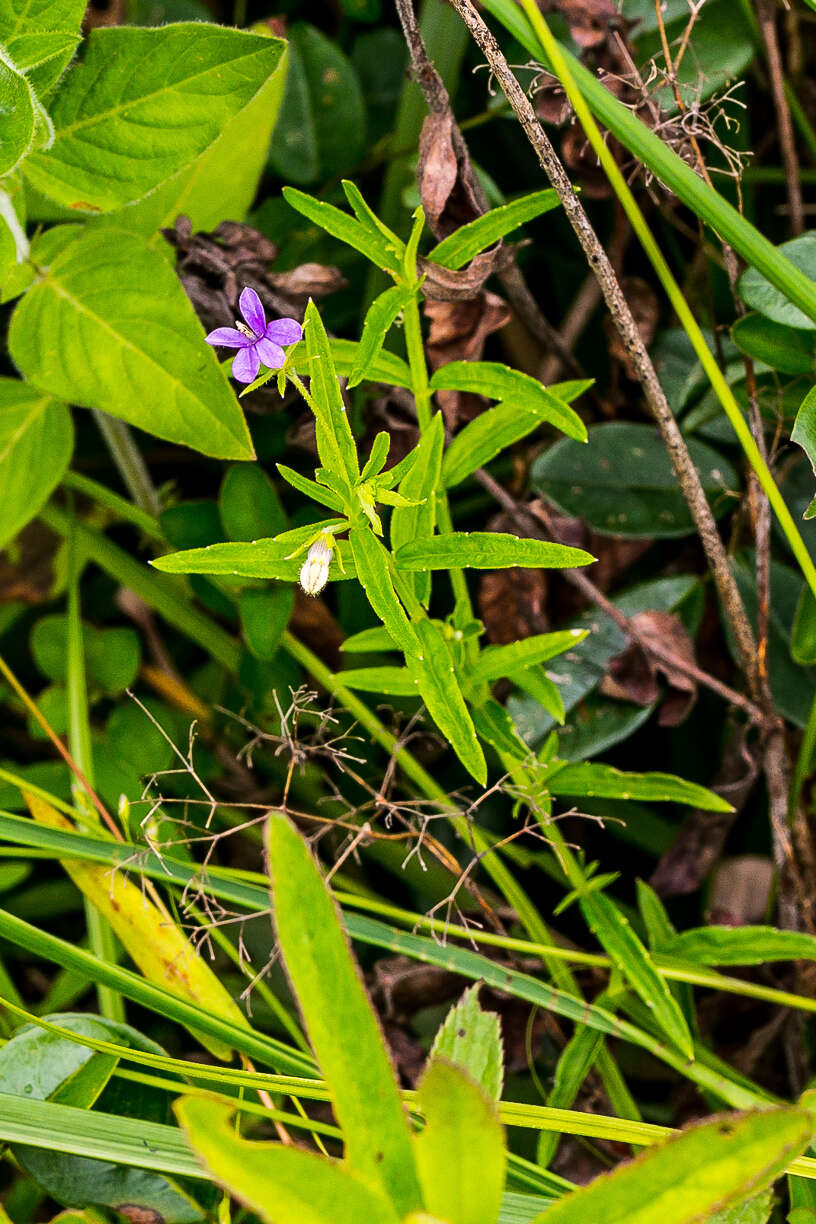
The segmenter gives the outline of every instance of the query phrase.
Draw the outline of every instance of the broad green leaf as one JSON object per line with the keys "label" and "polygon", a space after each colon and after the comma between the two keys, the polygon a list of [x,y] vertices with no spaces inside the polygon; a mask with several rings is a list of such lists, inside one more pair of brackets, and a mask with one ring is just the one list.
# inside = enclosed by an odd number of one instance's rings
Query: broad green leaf
{"label": "broad green leaf", "polygon": [[[194,948],[166,910],[162,910],[122,873],[111,874],[98,866],[64,859],[62,866],[75,884],[110,926],[145,977],[203,1008],[210,1010],[238,1026],[247,1024],[244,1015],[208,964]],[[71,830],[71,822],[47,803],[33,795],[26,798],[34,820],[52,828]],[[218,1057],[228,1058],[231,1052],[228,1046],[194,1030],[200,1041]]]}
{"label": "broad green leaf", "polygon": [[176,1103],[175,1111],[193,1149],[218,1183],[236,1197],[243,1205],[268,1224],[363,1224],[398,1224],[398,1217],[387,1198],[342,1164],[302,1149],[277,1143],[251,1141],[240,1137],[231,1123],[231,1108],[222,1102],[187,1096]]}
{"label": "broad green leaf", "polygon": [[249,541],[259,538],[271,538],[284,531],[288,525],[287,518],[273,483],[259,464],[233,464],[228,470],[221,485],[218,503],[221,521],[227,538],[234,541]]}
{"label": "broad green leaf", "polygon": [[9,56],[0,48],[0,112],[3,116],[3,124],[0,130],[0,177],[7,175],[27,156],[34,145],[37,122],[37,102],[31,86],[26,78],[17,68]]}
{"label": "broad green leaf", "polygon": [[600,891],[579,895],[579,904],[588,926],[614,964],[634,991],[641,997],[659,1027],[680,1052],[690,1059],[694,1058],[693,1041],[684,1017],[667,983],[657,970],[649,953],[613,900]]}
{"label": "broad green leaf", "polygon": [[365,379],[370,377],[372,367],[382,348],[388,332],[412,296],[411,290],[396,285],[382,292],[370,306],[366,314],[360,343],[349,379],[349,388],[353,388]]}
{"label": "broad green leaf", "polygon": [[569,437],[579,440],[586,440],[586,428],[578,415],[553,391],[547,389],[533,377],[496,362],[463,362],[448,363],[435,372],[431,379],[431,390],[451,389],[474,392],[497,400],[511,402],[518,410],[535,414],[542,421],[549,421]]}
{"label": "broad green leaf", "polygon": [[[87,624],[82,627],[84,654],[84,667],[91,690],[99,690],[107,696],[116,696],[132,685],[136,678],[141,660],[141,644],[137,632],[125,626],[113,626],[103,629]],[[31,654],[40,671],[52,681],[62,683],[65,679],[69,637],[67,618],[59,613],[41,617],[33,628],[30,638]]]}
{"label": "broad green leaf", "polygon": [[73,448],[73,427],[70,414],[65,405],[15,379],[0,378],[0,525],[0,548],[4,547],[39,511],[63,476],[70,460]]}
{"label": "broad green leaf", "polygon": [[[805,397],[798,411],[791,434],[791,441],[802,447],[816,475],[816,386]],[[804,513],[805,520],[813,517],[813,502]]]}
{"label": "broad green leaf", "polygon": [[[436,514],[435,494],[439,486],[444,446],[444,426],[441,414],[437,413],[423,432],[416,450],[415,462],[398,487],[400,494],[418,505],[395,508],[391,516],[390,539],[392,549],[396,551],[403,545],[415,540],[426,540],[433,536]],[[414,593],[426,607],[432,589],[430,575],[415,574],[412,578]]]}
{"label": "broad green leaf", "polygon": [[138,236],[113,229],[87,232],[54,259],[47,275],[30,290],[15,309],[9,333],[9,347],[13,359],[28,380],[43,391],[86,407],[98,408],[165,439],[220,458],[251,459],[252,445],[243,415],[183,289],[168,261]]}
{"label": "broad green leaf", "polygon": [[[651,425],[627,422],[608,422],[591,428],[587,447],[565,439],[556,443],[534,463],[530,477],[536,488],[565,513],[580,518],[599,533],[642,538],[682,536],[694,532],[694,524],[662,441]],[[733,506],[733,495],[740,483],[732,464],[707,445],[691,437],[687,444],[714,513],[720,515]]]}
{"label": "broad green leaf", "polygon": [[20,70],[24,72],[39,97],[45,99],[70,61],[79,40],[81,23],[87,6],[84,0],[0,0],[0,41]]}
{"label": "broad green leaf", "polygon": [[447,268],[460,269],[481,251],[489,247],[522,224],[557,207],[560,203],[555,189],[548,188],[522,197],[508,204],[493,209],[470,223],[460,227],[452,234],[434,247],[428,254],[428,259]]}
{"label": "broad green leaf", "polygon": [[363,254],[377,266],[384,269],[399,270],[399,261],[390,249],[384,237],[374,234],[354,217],[331,204],[318,200],[295,188],[283,187],[283,195],[289,205],[336,238]]}
{"label": "broad green leaf", "polygon": [[813,1115],[798,1107],[783,1107],[756,1113],[726,1116],[692,1127],[567,1196],[536,1217],[534,1224],[585,1224],[591,1220],[603,1220],[604,1224],[688,1224],[756,1195],[778,1177],[794,1155],[806,1149],[813,1131]]}
{"label": "broad green leaf", "polygon": [[684,931],[663,942],[659,950],[664,955],[702,965],[748,965],[783,960],[816,959],[816,940],[810,935],[763,926],[728,927],[724,926],[709,926]]}
{"label": "broad green leaf", "polygon": [[453,748],[463,765],[482,786],[486,783],[487,767],[468,709],[456,678],[449,648],[439,628],[426,617],[412,623],[419,645],[418,657],[407,657],[408,666],[418,683],[419,691],[431,717]]}
{"label": "broad green leaf", "polygon": [[[64,206],[89,212],[110,211],[145,196],[199,157],[217,138],[236,113],[249,104],[265,79],[275,71],[282,53],[278,40],[209,24],[192,22],[151,29],[112,27],[93,30],[86,42],[83,63],[75,65],[55,98],[51,113],[57,135],[50,150],[32,155],[26,163],[26,178],[35,189]],[[145,131],[150,131],[150,143],[145,145]]]}
{"label": "broad green leaf", "polygon": [[566,568],[590,564],[596,560],[592,555],[580,549],[531,539],[521,539],[510,534],[495,532],[453,532],[403,545],[394,555],[398,568],[413,571],[466,568],[489,569],[514,567],[537,568]]}
{"label": "broad green leaf", "polygon": [[[0,1049],[0,1092],[39,1100],[52,1099],[84,1109],[94,1104],[117,1064],[117,1058],[60,1038],[48,1031],[26,1024]],[[103,1041],[111,1039],[105,1020],[92,1016],[69,1015],[53,1016],[54,1022],[77,1033]]]}
{"label": "broad green leaf", "polygon": [[[149,195],[97,219],[94,224],[100,226],[110,224],[153,237],[153,245],[164,246],[159,230],[173,225],[180,213],[189,217],[195,231],[210,231],[226,219],[243,219],[252,205],[265,164],[271,132],[280,106],[286,73],[286,45],[282,40],[269,38],[270,59],[267,63],[257,62],[254,83],[255,93],[220,129],[214,140],[191,164],[187,164]],[[277,59],[272,67],[271,53],[273,48]],[[213,182],[218,182],[218,191],[213,191]]]}
{"label": "broad green leaf", "polygon": [[435,1036],[431,1052],[431,1059],[442,1059],[464,1070],[483,1090],[489,1099],[497,1105],[500,1101],[504,1074],[500,1019],[495,1013],[483,1011],[479,1005],[479,986],[468,987],[456,1005],[451,1008]]}
{"label": "broad green leaf", "polygon": [[285,92],[269,155],[269,168],[284,182],[307,184],[336,178],[344,172],[355,168],[366,147],[366,113],[357,75],[352,65],[337,44],[313,25],[297,21],[287,28],[290,58]]}
{"label": "broad green leaf", "polygon": [[816,339],[812,332],[785,326],[757,313],[750,313],[739,319],[732,325],[731,336],[738,347],[751,358],[769,365],[772,369],[794,375],[816,373]]}
{"label": "broad green leaf", "polygon": [[307,307],[304,324],[312,409],[315,415],[318,453],[324,466],[342,478],[351,486],[360,474],[357,452],[339,385],[326,332],[316,306],[311,300]]}
{"label": "broad green leaf", "polygon": [[410,1131],[384,1041],[342,928],[339,915],[306,844],[284,816],[271,813],[266,827],[276,930],[289,977],[300,1006],[312,1046],[331,1093],[334,1112],[344,1136],[345,1157],[351,1170],[379,1189],[391,1200],[399,1217],[422,1206],[411,1146]]}
{"label": "broad green leaf", "polygon": [[790,645],[790,652],[794,661],[804,666],[808,666],[816,663],[816,600],[809,588],[804,587],[797,605]]}
{"label": "broad green leaf", "polygon": [[291,586],[275,585],[264,590],[248,589],[241,592],[238,599],[238,604],[242,627],[248,648],[257,659],[269,660],[275,657],[290,618],[294,604],[294,590]]}
{"label": "broad green leaf", "polygon": [[[219,543],[167,555],[150,562],[157,569],[167,573],[215,574],[251,578],[261,578],[296,581],[306,557],[305,550],[294,556],[297,546],[291,539],[272,539],[241,543]],[[348,543],[338,540],[329,571],[329,581],[337,581],[353,578],[355,574],[354,562]],[[338,553],[343,562],[344,569],[339,568]],[[308,534],[316,534],[319,526]]]}
{"label": "broad green leaf", "polygon": [[414,1147],[425,1206],[430,1214],[449,1224],[496,1224],[503,1194],[506,1160],[503,1130],[492,1099],[458,1067],[433,1059],[422,1077],[418,1089],[418,1103],[427,1125],[414,1139]]}
{"label": "broad green leaf", "polygon": [[654,801],[676,802],[706,810],[727,812],[733,809],[726,800],[703,786],[663,773],[636,773],[622,772],[608,765],[592,762],[570,763],[555,770],[547,783],[554,794],[576,797],[597,797]]}
{"label": "broad green leaf", "polygon": [[[740,278],[738,289],[743,299],[752,309],[779,324],[798,329],[816,330],[816,322],[792,302],[788,296],[775,286],[755,267],[749,267]],[[812,281],[816,279],[816,233],[809,232],[780,245],[777,249],[792,264]]]}
{"label": "broad green leaf", "polygon": [[510,675],[517,669],[545,662],[571,649],[584,640],[589,631],[577,629],[568,629],[552,633],[535,635],[510,644],[488,646],[482,650],[471,674],[472,680],[491,682]]}
{"label": "broad green leaf", "polygon": [[395,641],[408,657],[418,654],[416,635],[396,594],[389,566],[389,555],[383,545],[368,528],[352,528],[348,535],[358,578],[373,609]]}
{"label": "broad green leaf", "polygon": [[[375,667],[349,669],[336,673],[335,678],[337,682],[350,689],[384,694],[394,696],[419,696],[417,681],[406,668],[387,666],[373,666]],[[395,648],[392,640],[390,649]]]}

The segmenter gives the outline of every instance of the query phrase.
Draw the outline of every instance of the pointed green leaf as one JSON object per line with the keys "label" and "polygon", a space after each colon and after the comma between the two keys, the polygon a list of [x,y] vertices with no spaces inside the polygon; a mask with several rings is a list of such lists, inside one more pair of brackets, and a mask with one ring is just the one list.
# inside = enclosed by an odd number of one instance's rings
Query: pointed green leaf
{"label": "pointed green leaf", "polygon": [[[290,581],[297,580],[306,557],[305,551],[292,557],[299,544],[292,541],[290,533],[284,533],[284,539],[279,538],[242,543],[220,543],[170,554],[150,562],[155,568],[167,573],[217,574],[252,578],[263,578]],[[342,540],[335,545],[335,554],[330,565],[329,581],[337,581],[353,578],[355,574],[354,562],[348,545]],[[343,561],[345,572],[341,569],[337,556],[338,551]],[[319,524],[308,534],[315,535],[320,531]]]}
{"label": "pointed green leaf", "polygon": [[[395,551],[403,545],[415,540],[427,540],[432,536],[435,524],[436,511],[435,494],[439,486],[444,444],[444,428],[441,413],[436,413],[423,433],[416,450],[416,458],[411,468],[399,485],[399,491],[405,498],[419,504],[408,507],[396,508],[391,516],[390,533],[391,546]],[[430,598],[431,582],[430,575],[417,574],[413,579],[414,592],[425,605]]]}
{"label": "pointed green leaf", "polygon": [[380,618],[393,639],[407,655],[416,655],[418,649],[415,633],[395,592],[389,566],[388,552],[368,528],[352,528],[348,535],[358,578],[373,609]]}
{"label": "pointed green leaf", "polygon": [[55,257],[46,276],[33,287],[15,308],[9,335],[9,348],[14,362],[33,385],[66,401],[101,409],[160,437],[220,458],[252,459],[252,444],[243,415],[188,299],[169,262],[141,237],[114,229],[86,233]]}
{"label": "pointed green leaf", "polygon": [[508,204],[493,209],[468,224],[460,227],[452,234],[434,247],[428,254],[429,260],[451,269],[460,269],[481,251],[486,249],[525,222],[558,207],[559,199],[556,190],[548,188],[524,196]]}
{"label": "pointed green leaf", "polygon": [[[32,187],[64,206],[92,212],[113,210],[147,195],[188,165],[216,141],[225,125],[247,104],[279,64],[281,49],[279,42],[262,36],[209,24],[192,22],[154,28],[112,27],[93,30],[87,40],[83,62],[74,66],[54,100],[51,113],[57,135],[48,153],[37,153],[28,158],[25,174]],[[149,145],[145,145],[145,131],[150,133]]]}
{"label": "pointed green leaf", "polygon": [[399,265],[394,256],[390,254],[385,239],[360,223],[357,219],[335,206],[319,200],[295,188],[284,186],[283,195],[289,205],[330,234],[363,254],[379,267],[396,269]]}
{"label": "pointed green leaf", "polygon": [[602,1220],[604,1224],[690,1224],[753,1196],[780,1176],[791,1159],[807,1147],[814,1127],[812,1116],[802,1109],[789,1107],[748,1114],[724,1116],[684,1131],[638,1157],[563,1198],[538,1216],[532,1224],[581,1224]]}
{"label": "pointed green leaf", "polygon": [[316,421],[318,451],[323,465],[332,472],[344,477],[351,486],[360,473],[356,447],[351,431],[345,406],[339,386],[330,347],[322,321],[314,302],[310,300],[305,315],[304,326],[311,394]]}
{"label": "pointed green leaf", "polygon": [[658,972],[649,953],[631,927],[628,920],[610,897],[598,890],[579,897],[580,906],[588,926],[631,987],[645,1002],[658,1026],[679,1051],[691,1060],[695,1057],[693,1041],[684,1017],[666,981]]}
{"label": "pointed green leaf", "polygon": [[555,774],[549,784],[553,793],[573,797],[596,797],[685,803],[689,806],[714,811],[732,811],[731,805],[724,799],[707,788],[670,775],[655,772],[642,774],[623,772],[605,764],[593,762],[581,762],[567,765]]}
{"label": "pointed green leaf", "polygon": [[382,293],[376,298],[367,311],[360,343],[349,378],[348,388],[353,388],[369,376],[373,365],[379,355],[388,332],[412,296],[412,291],[401,286],[393,286]]}
{"label": "pointed green leaf", "polygon": [[494,532],[454,532],[424,540],[420,540],[403,545],[394,555],[398,568],[413,571],[467,568],[487,569],[517,567],[534,568],[566,568],[591,564],[596,560],[592,555],[582,550],[542,541],[520,538],[510,534]]}
{"label": "pointed green leaf", "polygon": [[26,523],[37,514],[61,479],[70,460],[73,447],[73,428],[70,413],[65,405],[15,379],[0,378],[0,524],[0,548],[4,547]]}
{"label": "pointed green leaf", "polygon": [[564,396],[546,388],[535,378],[499,363],[491,362],[462,362],[450,362],[435,372],[431,380],[431,390],[449,389],[468,391],[513,404],[518,411],[531,413],[541,421],[549,421],[569,437],[582,441],[587,437],[586,428],[580,418],[565,402]]}
{"label": "pointed green leaf", "polygon": [[491,682],[510,675],[514,670],[547,661],[574,647],[588,636],[588,630],[569,629],[551,633],[535,635],[507,645],[493,645],[483,649],[471,673],[471,678],[475,681]]}
{"label": "pointed green leaf", "polygon": [[175,1111],[193,1149],[218,1183],[232,1194],[247,1208],[268,1224],[374,1224],[398,1224],[398,1217],[388,1200],[340,1163],[299,1148],[276,1143],[251,1141],[240,1137],[231,1123],[231,1108],[223,1102],[188,1096],[177,1102]]}
{"label": "pointed green leaf", "polygon": [[503,1193],[506,1161],[503,1130],[492,1099],[457,1067],[433,1059],[418,1087],[418,1102],[426,1122],[424,1130],[415,1137],[414,1145],[425,1204],[428,1212],[449,1224],[496,1224]]}
{"label": "pointed green leaf", "polygon": [[503,451],[534,432],[545,421],[541,415],[520,409],[515,403],[502,403],[487,409],[463,427],[454,437],[445,454],[443,470],[445,488],[455,487],[479,468],[486,465]]}
{"label": "pointed green leaf", "polygon": [[469,713],[457,681],[449,649],[438,627],[426,617],[413,623],[419,644],[419,657],[407,657],[408,666],[418,683],[419,691],[431,717],[450,743],[462,763],[479,783],[484,785],[487,777],[486,763]]}
{"label": "pointed green leaf", "polygon": [[457,1004],[451,1008],[435,1036],[431,1052],[431,1059],[441,1059],[460,1067],[481,1087],[491,1101],[498,1105],[501,1097],[504,1071],[500,1020],[496,1013],[483,1011],[479,1004],[479,985],[474,985],[466,990]]}
{"label": "pointed green leaf", "polygon": [[[335,680],[347,688],[354,690],[378,693],[393,696],[420,696],[416,680],[406,668],[387,666],[373,666],[375,667],[349,669],[336,673]],[[393,650],[393,641],[389,647]]]}
{"label": "pointed green leaf", "polygon": [[670,936],[661,944],[660,953],[696,964],[721,966],[762,964],[766,962],[785,960],[816,960],[816,939],[810,935],[763,926],[728,927],[724,926],[708,926],[684,931]]}
{"label": "pointed green leaf", "polygon": [[330,1090],[335,1115],[343,1132],[347,1165],[390,1198],[399,1216],[422,1206],[411,1146],[410,1130],[384,1040],[345,936],[338,911],[303,840],[284,816],[272,813],[266,827],[276,929],[286,967],[305,1022],[311,1044]]}
{"label": "pointed green leaf", "polygon": [[81,23],[87,6],[84,0],[0,0],[0,41],[18,67],[26,76],[39,97],[45,99],[70,61],[79,40]]}

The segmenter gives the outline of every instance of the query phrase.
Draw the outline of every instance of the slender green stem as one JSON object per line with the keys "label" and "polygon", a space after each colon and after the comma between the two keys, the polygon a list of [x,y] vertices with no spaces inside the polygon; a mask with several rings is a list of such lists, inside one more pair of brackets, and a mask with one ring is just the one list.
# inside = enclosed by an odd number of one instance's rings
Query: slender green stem
{"label": "slender green stem", "polygon": [[630,188],[606,144],[562,51],[534,0],[519,0],[540,42],[545,55],[566,93],[593,149],[600,162],[631,225],[651,263],[733,428],[751,466],[774,511],[808,585],[816,596],[816,569],[796,524],[761,453],[731,389],[707,343],[695,316],[666,261]]}
{"label": "slender green stem", "polygon": [[150,539],[164,544],[165,540],[154,515],[141,509],[133,503],[102,484],[82,474],[69,470],[64,476],[61,483],[64,487],[91,498],[103,505],[120,519],[137,527]]}
{"label": "slender green stem", "polygon": [[157,518],[160,511],[158,496],[140,452],[126,423],[99,410],[94,410],[93,415],[119,472],[136,506],[145,513]]}

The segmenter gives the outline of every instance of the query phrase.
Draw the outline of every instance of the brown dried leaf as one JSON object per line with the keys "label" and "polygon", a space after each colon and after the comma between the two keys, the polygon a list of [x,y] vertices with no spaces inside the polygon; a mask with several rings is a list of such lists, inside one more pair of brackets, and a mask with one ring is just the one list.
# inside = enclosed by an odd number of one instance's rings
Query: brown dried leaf
{"label": "brown dried leaf", "polygon": [[589,199],[608,199],[612,194],[612,189],[605,173],[599,164],[596,154],[589,143],[583,130],[579,125],[573,124],[564,131],[561,144],[561,153],[565,166],[570,170],[572,178],[580,185],[583,195]]}
{"label": "brown dried leaf", "polygon": [[[630,623],[639,640],[631,643],[629,647],[611,662],[608,675],[601,684],[601,690],[605,696],[631,701],[642,706],[651,705],[659,696],[658,674],[662,673],[671,689],[662,703],[658,719],[661,726],[676,726],[687,717],[696,700],[697,686],[681,665],[695,665],[694,643],[678,616],[667,612],[648,610],[631,617]],[[649,651],[650,645],[669,659],[657,658]],[[672,666],[671,657],[677,660],[678,666]]]}
{"label": "brown dried leaf", "polygon": [[479,203],[479,192],[465,143],[448,107],[443,111],[429,114],[425,119],[420,137],[417,182],[421,201],[429,226],[438,239],[446,238],[461,226],[475,220],[483,211]]}
{"label": "brown dried leaf", "polygon": [[491,642],[498,644],[507,644],[535,634],[548,631],[550,626],[546,611],[548,584],[545,570],[520,569],[515,571],[505,570],[487,572],[481,577],[478,593],[479,613]]}
{"label": "brown dried leaf", "polygon": [[421,256],[418,260],[419,271],[424,276],[423,291],[425,298],[436,301],[468,301],[476,297],[490,276],[502,270],[512,259],[512,252],[498,245],[477,255],[465,268],[458,270],[447,269]]}

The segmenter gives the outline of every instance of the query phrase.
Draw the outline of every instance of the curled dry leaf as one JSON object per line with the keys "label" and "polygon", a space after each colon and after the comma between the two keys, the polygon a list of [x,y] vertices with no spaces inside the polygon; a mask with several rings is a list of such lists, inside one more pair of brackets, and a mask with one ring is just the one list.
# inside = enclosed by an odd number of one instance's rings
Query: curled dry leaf
{"label": "curled dry leaf", "polygon": [[[427,301],[424,310],[431,323],[426,352],[432,371],[451,361],[477,361],[481,359],[486,338],[507,324],[511,316],[510,309],[502,299],[492,293],[481,292],[471,301],[445,302]],[[452,430],[462,423],[474,418],[482,411],[486,402],[482,397],[469,392],[441,391],[436,394],[448,427]]]}
{"label": "curled dry leaf", "polygon": [[[676,726],[687,717],[696,699],[697,686],[684,669],[682,664],[695,665],[695,658],[693,641],[679,618],[672,613],[650,610],[636,614],[629,621],[639,640],[631,643],[624,652],[611,661],[609,672],[600,686],[605,696],[631,701],[643,706],[652,704],[661,695],[657,674],[663,674],[671,690],[661,705],[658,721],[663,726]],[[657,659],[650,651],[651,646],[663,656]],[[677,666],[672,665],[672,658],[676,659]]]}
{"label": "curled dry leaf", "polygon": [[463,138],[449,108],[426,116],[420,137],[417,181],[421,202],[428,224],[437,238],[443,239],[482,214],[481,195]]}
{"label": "curled dry leaf", "polygon": [[479,612],[491,642],[495,644],[507,644],[548,630],[550,626],[546,611],[548,586],[546,571],[531,569],[488,571],[481,578],[478,591]]}
{"label": "curled dry leaf", "polygon": [[476,297],[490,276],[503,270],[513,260],[511,251],[499,244],[477,255],[465,268],[458,270],[448,269],[421,256],[418,261],[419,272],[424,276],[423,291],[426,299],[437,301],[468,301]]}

